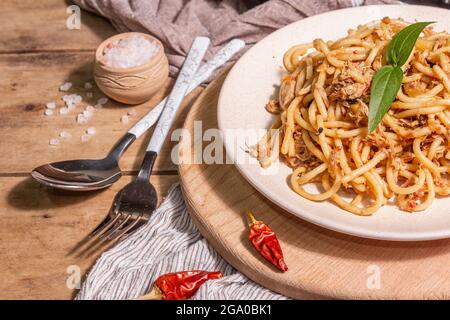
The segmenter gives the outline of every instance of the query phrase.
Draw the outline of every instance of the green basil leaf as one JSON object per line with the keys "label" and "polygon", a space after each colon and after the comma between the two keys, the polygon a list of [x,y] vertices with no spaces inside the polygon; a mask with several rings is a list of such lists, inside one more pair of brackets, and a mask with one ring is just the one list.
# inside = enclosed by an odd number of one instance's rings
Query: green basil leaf
{"label": "green basil leaf", "polygon": [[400,88],[403,77],[403,72],[401,68],[397,66],[396,67],[388,65],[378,70],[373,79],[371,87],[370,98],[368,121],[368,125],[369,133],[373,132],[381,121],[386,112],[388,111]]}
{"label": "green basil leaf", "polygon": [[394,36],[390,42],[387,47],[386,59],[388,64],[401,67],[405,64],[409,57],[418,38],[425,27],[435,22],[419,22],[410,25],[406,27],[399,32]]}

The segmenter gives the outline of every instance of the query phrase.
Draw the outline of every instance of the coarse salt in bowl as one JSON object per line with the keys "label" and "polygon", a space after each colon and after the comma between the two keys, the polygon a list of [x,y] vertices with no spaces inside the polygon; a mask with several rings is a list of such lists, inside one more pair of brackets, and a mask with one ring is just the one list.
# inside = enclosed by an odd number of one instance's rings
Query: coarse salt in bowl
{"label": "coarse salt in bowl", "polygon": [[97,48],[94,69],[94,78],[98,87],[102,90],[104,94],[117,101],[128,104],[137,104],[142,103],[148,100],[163,86],[167,79],[169,70],[168,65],[168,61],[161,43],[159,40],[147,34],[136,32],[129,32],[116,35],[106,40]]}
{"label": "coarse salt in bowl", "polygon": [[102,57],[102,61],[105,65],[116,68],[133,68],[144,64],[157,54],[161,48],[159,44],[149,40],[140,35],[133,35],[128,37],[120,39],[108,44],[105,48]]}

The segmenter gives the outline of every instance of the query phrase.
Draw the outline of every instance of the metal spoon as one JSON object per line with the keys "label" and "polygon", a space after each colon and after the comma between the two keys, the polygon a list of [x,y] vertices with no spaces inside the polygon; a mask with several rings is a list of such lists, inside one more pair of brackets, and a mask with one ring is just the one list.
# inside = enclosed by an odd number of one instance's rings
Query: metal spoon
{"label": "metal spoon", "polygon": [[[31,172],[31,176],[36,180],[41,183],[48,186],[67,190],[82,191],[95,190],[108,187],[118,180],[122,175],[118,162],[120,157],[123,153],[131,144],[157,121],[166,103],[167,98],[165,98],[129,130],[113,148],[105,158],[96,160],[90,159],[71,160],[51,163],[40,166],[36,168]],[[208,79],[216,69],[226,63],[231,57],[246,45],[242,40],[235,39],[231,41],[197,71],[188,89],[186,94],[190,92],[195,88]]]}

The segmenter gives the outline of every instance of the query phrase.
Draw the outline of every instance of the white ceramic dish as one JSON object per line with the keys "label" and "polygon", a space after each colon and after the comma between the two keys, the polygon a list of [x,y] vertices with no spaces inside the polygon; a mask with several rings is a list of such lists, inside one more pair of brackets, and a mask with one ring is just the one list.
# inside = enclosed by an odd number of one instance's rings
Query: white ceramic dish
{"label": "white ceramic dish", "polygon": [[[224,134],[224,141],[228,156],[235,164],[244,177],[260,192],[273,202],[295,215],[315,224],[337,231],[363,237],[386,240],[409,241],[440,239],[450,237],[450,198],[437,198],[426,211],[418,213],[408,213],[400,210],[394,205],[386,205],[371,217],[362,217],[354,215],[341,209],[331,202],[315,202],[304,199],[291,190],[287,182],[291,169],[280,163],[277,174],[273,174],[263,169],[245,152],[247,144],[253,144],[259,139],[246,132],[242,133],[242,129],[265,129],[270,127],[272,116],[263,108],[275,91],[274,86],[278,86],[284,70],[282,60],[284,52],[292,45],[311,41],[316,38],[322,38],[326,40],[334,40],[346,35],[347,30],[370,21],[380,19],[386,16],[403,18],[408,21],[436,21],[435,30],[450,30],[450,10],[421,6],[397,5],[359,7],[334,11],[308,18],[289,25],[269,35],[254,46],[237,62],[228,75],[221,90],[218,105],[218,126]],[[230,133],[230,129],[241,130],[241,133]],[[239,135],[238,143],[233,143]],[[277,170],[276,166],[269,170]]]}

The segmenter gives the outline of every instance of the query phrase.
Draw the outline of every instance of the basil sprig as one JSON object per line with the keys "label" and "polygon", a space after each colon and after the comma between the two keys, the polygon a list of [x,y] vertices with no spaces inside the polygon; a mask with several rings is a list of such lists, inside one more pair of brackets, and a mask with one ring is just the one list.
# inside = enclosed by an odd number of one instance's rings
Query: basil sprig
{"label": "basil sprig", "polygon": [[381,121],[395,99],[401,85],[403,77],[403,72],[401,68],[407,61],[414,47],[417,40],[424,28],[434,22],[420,22],[409,25],[403,29],[394,36],[388,45],[386,51],[386,65],[379,69],[372,80],[370,97],[368,121],[368,127],[369,133],[373,132]]}

